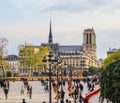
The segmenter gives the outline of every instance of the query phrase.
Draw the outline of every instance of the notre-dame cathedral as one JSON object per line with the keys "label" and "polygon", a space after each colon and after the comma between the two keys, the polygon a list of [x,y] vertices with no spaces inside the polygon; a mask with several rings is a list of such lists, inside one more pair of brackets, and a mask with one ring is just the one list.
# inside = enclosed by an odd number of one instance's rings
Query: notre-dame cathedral
{"label": "notre-dame cathedral", "polygon": [[48,46],[53,50],[56,55],[59,55],[63,62],[65,64],[72,67],[73,68],[85,69],[85,70],[89,68],[90,66],[99,67],[101,66],[100,62],[97,60],[96,51],[96,35],[93,28],[89,29],[85,29],[83,33],[83,44],[81,45],[61,45],[58,43],[54,43],[53,40],[52,29],[51,20],[50,22],[50,27],[49,34],[48,43],[42,43],[41,46]]}

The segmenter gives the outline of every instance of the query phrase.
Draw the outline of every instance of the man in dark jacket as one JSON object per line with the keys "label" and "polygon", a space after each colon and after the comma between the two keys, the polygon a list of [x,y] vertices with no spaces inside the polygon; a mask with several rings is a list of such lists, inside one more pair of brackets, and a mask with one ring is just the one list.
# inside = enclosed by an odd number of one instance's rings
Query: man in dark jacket
{"label": "man in dark jacket", "polygon": [[64,103],[64,97],[65,93],[62,89],[61,94],[61,103]]}

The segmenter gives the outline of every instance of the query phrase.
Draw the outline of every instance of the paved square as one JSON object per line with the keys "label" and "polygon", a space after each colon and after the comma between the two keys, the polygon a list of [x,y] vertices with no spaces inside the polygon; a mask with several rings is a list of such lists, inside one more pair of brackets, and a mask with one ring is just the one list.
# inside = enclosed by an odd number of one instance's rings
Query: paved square
{"label": "paved square", "polygon": [[[0,103],[21,103],[23,98],[25,98],[27,103],[42,103],[44,100],[46,103],[50,103],[48,102],[49,100],[49,92],[45,92],[44,87],[45,86],[42,86],[40,81],[29,81],[29,83],[32,87],[32,99],[29,99],[29,96],[26,94],[27,92],[26,88],[25,91],[25,95],[22,95],[21,97],[20,90],[21,92],[21,87],[23,84],[23,82],[19,81],[15,81],[17,82],[10,82],[10,88],[8,96],[8,98],[9,99],[5,100],[4,92],[3,94],[3,90],[4,89],[0,88],[0,96],[1,100],[0,98]],[[67,82],[65,87],[63,87],[63,89],[65,92],[65,99],[69,99],[69,100],[73,101],[73,98],[70,98],[68,95],[68,89]],[[56,99],[54,99],[56,94],[55,93],[52,88],[52,102],[55,103],[56,101]],[[87,86],[87,84],[84,84],[84,90],[83,92],[84,94],[88,93]],[[92,101],[96,100],[96,97],[98,100],[99,95],[97,95],[97,97],[96,95],[94,99],[93,97],[90,101]],[[94,103],[92,102],[91,102],[89,103]]]}

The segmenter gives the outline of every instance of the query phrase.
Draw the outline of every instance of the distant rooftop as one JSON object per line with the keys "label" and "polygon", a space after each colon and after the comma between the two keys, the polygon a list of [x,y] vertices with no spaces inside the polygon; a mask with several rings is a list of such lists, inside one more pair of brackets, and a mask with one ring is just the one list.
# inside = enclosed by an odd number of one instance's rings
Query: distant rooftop
{"label": "distant rooftop", "polygon": [[77,50],[81,51],[82,50],[82,46],[80,45],[62,45],[59,47],[59,51],[66,51],[64,50],[71,51],[77,51]]}
{"label": "distant rooftop", "polygon": [[113,53],[118,51],[119,49],[120,51],[120,49],[112,48],[114,49],[109,48],[109,51],[107,51]]}
{"label": "distant rooftop", "polygon": [[3,59],[10,61],[18,60],[18,56],[16,55],[9,55],[7,56]]}
{"label": "distant rooftop", "polygon": [[87,28],[89,29],[84,29],[85,32],[94,31],[94,29],[92,28]]}
{"label": "distant rooftop", "polygon": [[63,45],[65,46],[61,46],[60,45],[58,54],[61,55],[79,55],[80,54],[82,50],[82,46],[80,45]]}

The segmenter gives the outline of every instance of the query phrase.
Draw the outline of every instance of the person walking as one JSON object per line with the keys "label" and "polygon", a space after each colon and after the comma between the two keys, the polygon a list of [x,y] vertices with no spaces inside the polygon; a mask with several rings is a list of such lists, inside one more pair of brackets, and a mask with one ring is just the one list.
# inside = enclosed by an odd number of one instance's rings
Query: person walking
{"label": "person walking", "polygon": [[6,100],[8,99],[8,87],[4,87],[4,92]]}
{"label": "person walking", "polygon": [[82,92],[80,92],[79,97],[79,103],[86,103],[85,95],[82,94]]}
{"label": "person walking", "polygon": [[22,84],[21,91],[21,96],[23,94],[24,96],[24,86]]}
{"label": "person walking", "polygon": [[3,90],[4,90],[5,98],[8,99],[8,97],[9,85],[7,81],[4,81]]}
{"label": "person walking", "polygon": [[65,93],[62,89],[61,94],[61,98],[60,102],[63,103],[64,103],[64,97]]}
{"label": "person walking", "polygon": [[27,85],[27,95],[29,95],[30,85]]}
{"label": "person walking", "polygon": [[46,82],[44,86],[45,90],[46,93],[48,90],[48,83]]}
{"label": "person walking", "polygon": [[29,94],[31,100],[32,97],[32,85],[29,90]]}
{"label": "person walking", "polygon": [[74,93],[74,98],[75,102],[78,97],[78,91],[76,86]]}
{"label": "person walking", "polygon": [[57,91],[55,98],[57,101],[58,102],[60,98],[60,93],[61,92]]}
{"label": "person walking", "polygon": [[80,92],[83,92],[84,86],[83,88],[83,84],[79,83],[81,84],[79,84]]}

